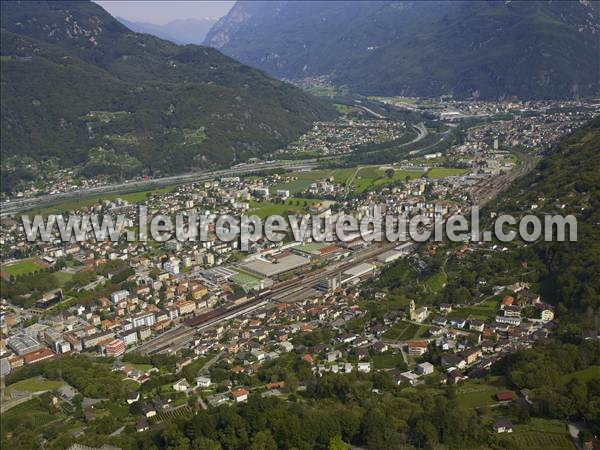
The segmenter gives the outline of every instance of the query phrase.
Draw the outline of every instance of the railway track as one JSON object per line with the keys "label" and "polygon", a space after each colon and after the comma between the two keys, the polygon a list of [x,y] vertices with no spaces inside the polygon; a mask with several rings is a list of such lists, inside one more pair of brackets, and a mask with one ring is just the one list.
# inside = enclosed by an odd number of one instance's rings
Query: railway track
{"label": "railway track", "polygon": [[177,328],[167,332],[129,351],[145,354],[152,354],[175,351],[189,344],[198,332],[235,317],[248,313],[272,303],[284,301],[294,302],[305,293],[314,289],[315,285],[336,273],[342,272],[355,265],[369,260],[386,251],[398,245],[398,243],[389,243],[380,245],[373,249],[364,250],[349,261],[342,263],[337,263],[315,274],[291,282],[285,282],[275,286],[270,292],[263,296],[229,308],[222,307],[187,320]]}

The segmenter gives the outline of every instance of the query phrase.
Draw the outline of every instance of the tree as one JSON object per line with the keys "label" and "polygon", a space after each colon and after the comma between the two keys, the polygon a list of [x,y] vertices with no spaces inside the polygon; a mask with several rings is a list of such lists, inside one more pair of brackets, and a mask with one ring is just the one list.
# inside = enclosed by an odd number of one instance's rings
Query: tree
{"label": "tree", "polygon": [[219,442],[205,437],[200,437],[195,439],[192,443],[192,448],[195,450],[221,450],[222,448]]}
{"label": "tree", "polygon": [[582,429],[578,434],[578,436],[579,440],[583,443],[589,442],[593,440],[594,436],[589,430],[585,429]]}
{"label": "tree", "polygon": [[328,449],[329,450],[347,450],[348,446],[342,439],[339,435],[336,435],[329,440]]}
{"label": "tree", "polygon": [[277,444],[271,434],[269,430],[263,430],[265,431],[260,431],[254,436],[250,450],[277,450]]}
{"label": "tree", "polygon": [[290,392],[296,392],[299,386],[299,382],[298,378],[293,372],[289,372],[286,377],[286,385]]}
{"label": "tree", "polygon": [[392,179],[395,173],[394,169],[393,169],[390,168],[385,170],[385,175],[386,177]]}
{"label": "tree", "polygon": [[437,434],[437,430],[435,426],[430,422],[425,420],[418,420],[415,426],[414,431],[416,440],[419,447],[425,447],[430,448],[434,446],[438,441]]}

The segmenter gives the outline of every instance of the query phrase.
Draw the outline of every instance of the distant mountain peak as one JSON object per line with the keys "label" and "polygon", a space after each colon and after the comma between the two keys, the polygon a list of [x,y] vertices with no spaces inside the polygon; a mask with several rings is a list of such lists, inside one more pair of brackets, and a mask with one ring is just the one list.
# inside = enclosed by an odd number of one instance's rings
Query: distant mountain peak
{"label": "distant mountain peak", "polygon": [[202,44],[208,32],[218,19],[212,18],[204,18],[200,19],[196,18],[181,19],[177,19],[161,25],[151,23],[131,21],[123,18],[117,18],[120,22],[132,30],[137,32],[149,34],[172,42],[178,44]]}
{"label": "distant mountain peak", "polygon": [[264,2],[238,1],[228,15],[215,24],[204,42],[241,61],[284,79],[324,76],[336,84],[364,94],[430,96],[450,94],[460,98],[476,96],[489,99],[515,97],[526,98],[561,98],[598,95],[600,91],[600,39],[600,2],[530,1],[504,2],[474,1],[389,1]]}

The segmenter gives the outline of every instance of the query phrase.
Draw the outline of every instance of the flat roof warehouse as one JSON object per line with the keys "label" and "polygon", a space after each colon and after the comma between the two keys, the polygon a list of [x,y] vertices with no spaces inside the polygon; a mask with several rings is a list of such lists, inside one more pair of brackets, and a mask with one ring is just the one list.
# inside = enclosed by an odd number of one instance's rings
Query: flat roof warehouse
{"label": "flat roof warehouse", "polygon": [[273,262],[260,259],[257,259],[248,263],[240,265],[241,269],[250,273],[263,277],[273,277],[304,266],[310,264],[310,259],[294,254],[290,254],[276,259]]}

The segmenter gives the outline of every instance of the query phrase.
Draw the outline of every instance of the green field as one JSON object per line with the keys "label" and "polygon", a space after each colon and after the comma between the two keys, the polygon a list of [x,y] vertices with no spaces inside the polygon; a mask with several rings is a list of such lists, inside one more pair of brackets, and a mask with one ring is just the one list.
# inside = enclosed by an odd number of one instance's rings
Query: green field
{"label": "green field", "polygon": [[419,178],[425,174],[421,172],[411,171],[394,170],[393,176],[390,178],[385,175],[385,171],[375,167],[364,167],[359,170],[352,183],[356,191],[360,193],[365,191],[373,187],[377,187],[394,182],[400,181],[405,182],[407,177],[411,179]]}
{"label": "green field", "polygon": [[[42,431],[46,425],[54,421],[64,418],[61,414],[51,414],[40,398],[34,398],[33,399],[18,405],[6,412],[0,415],[0,427],[2,431],[1,441],[2,443],[1,447],[7,449],[11,448],[10,443],[6,436],[6,430],[9,430],[18,436],[21,433],[29,433],[36,434]],[[28,448],[24,446],[20,448]]]}
{"label": "green field", "polygon": [[277,183],[271,186],[271,190],[282,189],[290,190],[292,194],[302,192],[308,188],[310,184],[328,178],[333,177],[333,182],[339,184],[346,184],[351,177],[352,179],[352,185],[357,192],[363,192],[371,187],[375,187],[396,181],[405,181],[407,176],[413,179],[421,177],[424,173],[412,171],[395,170],[392,178],[386,177],[385,171],[380,169],[379,166],[369,166],[358,169],[356,168],[322,169],[295,173],[291,176],[298,178],[295,180],[287,182]]}
{"label": "green field", "polygon": [[448,318],[459,318],[483,320],[484,321],[493,319],[496,314],[496,310],[498,306],[498,300],[494,298],[486,300],[480,305],[454,309],[451,313],[448,314]]}
{"label": "green field", "polygon": [[25,259],[13,263],[7,264],[2,266],[1,271],[6,273],[11,276],[18,276],[23,275],[40,270],[42,266],[32,259]]}
{"label": "green field", "polygon": [[494,395],[507,389],[503,387],[484,384],[479,384],[469,381],[468,381],[458,387],[457,396],[458,403],[462,406],[468,408],[472,408],[499,403],[494,397]]}
{"label": "green field", "polygon": [[89,206],[104,200],[115,200],[118,198],[133,203],[141,202],[146,199],[149,195],[154,194],[166,193],[170,192],[174,189],[174,185],[162,188],[147,190],[137,192],[109,194],[105,195],[99,195],[81,199],[71,200],[55,205],[29,211],[28,214],[39,214],[46,215],[66,211],[70,211]]}
{"label": "green field", "polygon": [[523,424],[515,425],[513,433],[503,436],[514,444],[515,448],[524,449],[565,450],[571,450],[576,448],[567,430],[565,423],[555,420],[539,419],[533,418],[529,424]]}
{"label": "green field", "polygon": [[348,105],[344,104],[336,103],[334,105],[338,111],[339,112],[342,114],[347,114],[352,111],[358,110],[358,108]]}
{"label": "green field", "polygon": [[14,391],[29,392],[33,393],[38,392],[56,389],[60,388],[64,383],[60,381],[49,380],[38,378],[30,378],[28,379],[22,380],[10,385],[6,389],[6,393],[9,394]]}
{"label": "green field", "polygon": [[331,86],[317,85],[307,87],[303,88],[306,92],[316,96],[331,97],[335,96],[338,92],[335,87]]}
{"label": "green field", "polygon": [[238,273],[231,278],[232,281],[242,287],[246,291],[248,291],[259,285],[261,281],[260,279],[242,271],[238,271]]}
{"label": "green field", "polygon": [[440,271],[428,277],[425,281],[425,286],[429,292],[438,293],[443,289],[445,285],[447,280],[447,276],[445,272]]}
{"label": "green field", "polygon": [[54,278],[57,280],[58,284],[60,287],[64,287],[67,283],[71,281],[73,277],[73,274],[66,272],[60,271],[58,271],[53,273]]}
{"label": "green field", "polygon": [[279,215],[286,216],[288,211],[293,211],[308,212],[309,209],[313,204],[321,202],[322,200],[305,198],[290,198],[280,203],[276,203],[267,201],[250,201],[250,209],[245,213],[248,215],[256,215],[262,219],[272,215]]}
{"label": "green field", "polygon": [[150,364],[145,364],[129,363],[129,362],[125,364],[127,368],[128,367],[137,370],[141,372],[147,372],[153,368],[154,367]]}
{"label": "green field", "polygon": [[412,105],[416,105],[418,99],[411,97],[387,97],[373,96],[369,96],[368,99],[385,103],[389,103],[394,105],[403,104]]}
{"label": "green field", "polygon": [[372,358],[373,365],[375,369],[387,369],[395,367],[400,364],[404,362],[401,353],[396,353],[386,352],[386,353],[374,355]]}
{"label": "green field", "polygon": [[151,423],[156,423],[161,422],[167,420],[171,420],[188,418],[194,415],[193,410],[188,406],[183,406],[176,409],[172,409],[167,411],[162,411],[157,414],[157,416],[151,419]]}
{"label": "green field", "polygon": [[390,339],[402,341],[417,339],[423,336],[423,334],[430,328],[426,325],[419,325],[403,321],[393,325],[384,335],[385,338]]}
{"label": "green field", "polygon": [[437,167],[431,169],[427,174],[430,179],[444,178],[446,177],[463,175],[469,171],[466,169],[450,168]]}
{"label": "green field", "polygon": [[[406,171],[394,169],[392,177],[386,176],[385,171],[378,167],[371,166],[361,168],[352,182],[357,192],[363,192],[371,188],[385,185],[394,182],[400,181],[404,182],[408,178],[412,180],[422,177],[425,173],[414,171]],[[434,168],[425,174],[433,179],[464,174],[468,171],[466,169],[444,168]]]}
{"label": "green field", "polygon": [[278,189],[287,189],[293,194],[301,193],[307,189],[310,185],[312,183],[323,180],[332,176],[334,177],[334,182],[344,182],[350,174],[354,172],[355,169],[340,169],[323,169],[290,173],[291,174],[286,174],[286,178],[296,177],[298,179],[274,184],[270,188],[273,193]]}
{"label": "green field", "polygon": [[569,374],[563,376],[563,382],[567,383],[573,379],[576,378],[585,383],[586,383],[593,379],[600,379],[600,366],[596,365],[595,366],[591,366],[583,370]]}

